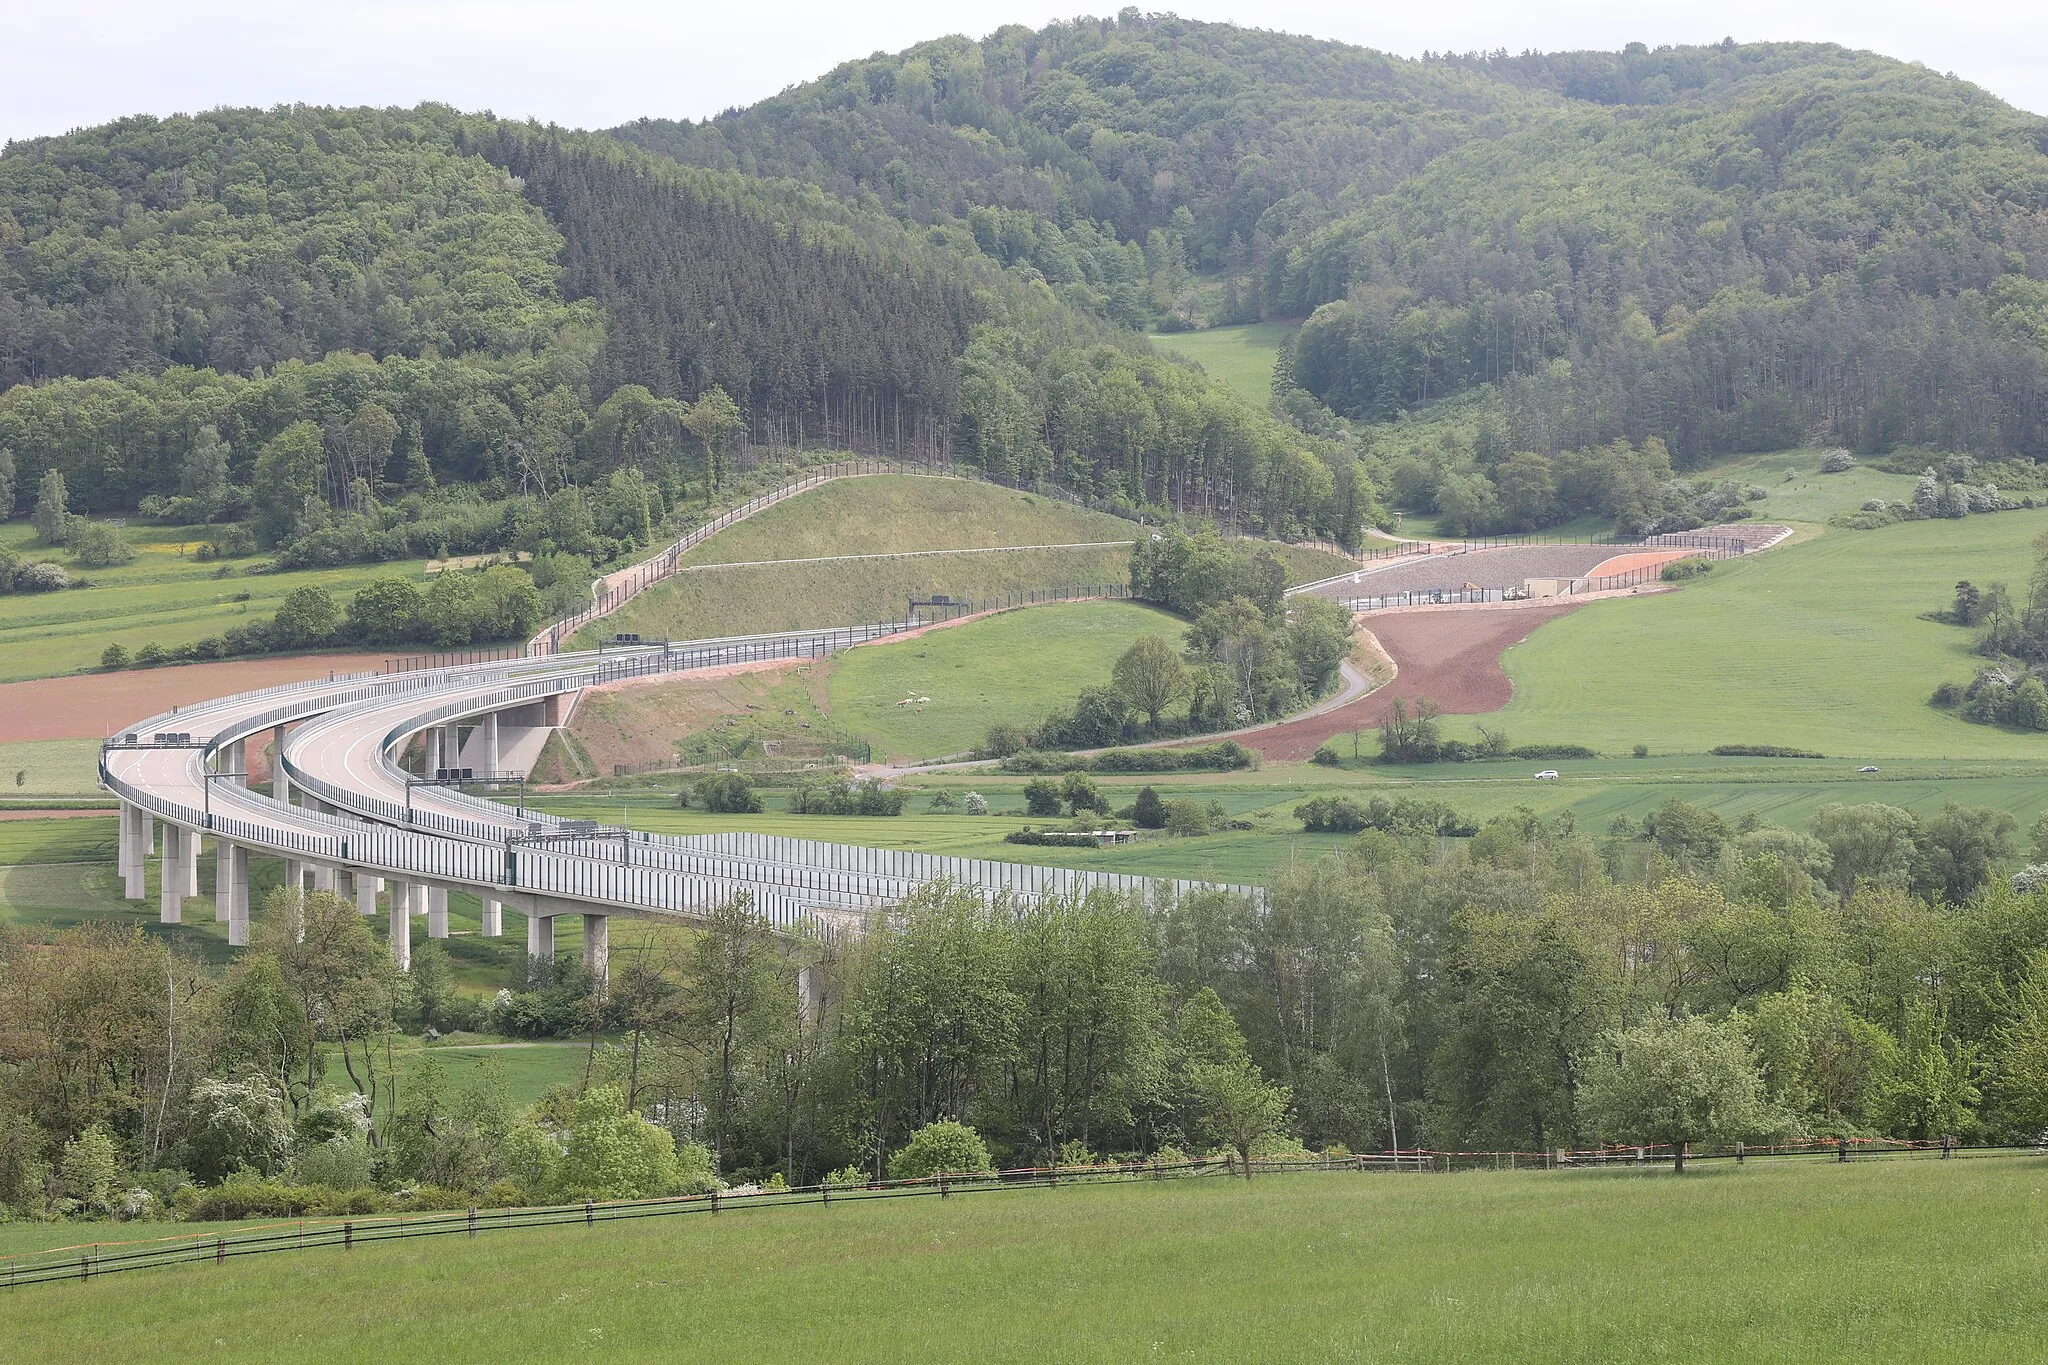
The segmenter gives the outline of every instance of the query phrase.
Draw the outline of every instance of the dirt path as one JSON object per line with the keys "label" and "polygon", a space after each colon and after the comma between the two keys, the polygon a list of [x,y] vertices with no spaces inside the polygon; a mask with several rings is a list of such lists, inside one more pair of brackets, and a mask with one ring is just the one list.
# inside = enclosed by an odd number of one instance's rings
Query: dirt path
{"label": "dirt path", "polygon": [[387,660],[383,654],[329,654],[264,658],[39,679],[0,684],[0,743],[69,739],[102,739],[128,724],[169,709],[253,689],[339,674],[377,670]]}
{"label": "dirt path", "polygon": [[1239,741],[1271,761],[1298,761],[1308,759],[1323,741],[1377,724],[1388,715],[1396,697],[1411,703],[1425,696],[1449,714],[1487,714],[1507,704],[1513,689],[1501,663],[1502,652],[1543,624],[1575,610],[1580,603],[1519,606],[1512,610],[1476,610],[1472,608],[1413,609],[1372,614],[1364,620],[1398,669],[1394,680],[1367,696],[1331,710],[1302,717],[1241,736]]}

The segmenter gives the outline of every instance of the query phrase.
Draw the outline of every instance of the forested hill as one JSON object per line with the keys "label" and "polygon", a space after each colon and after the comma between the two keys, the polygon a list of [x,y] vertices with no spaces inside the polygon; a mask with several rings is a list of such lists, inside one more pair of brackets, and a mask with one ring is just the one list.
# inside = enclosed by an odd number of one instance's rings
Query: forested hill
{"label": "forested hill", "polygon": [[[723,446],[751,443],[971,460],[1008,479],[1053,481],[1129,509],[1175,505],[1284,535],[1354,536],[1372,498],[1348,451],[1297,431],[984,256],[964,229],[928,231],[798,182],[679,165],[600,135],[517,125],[425,105],[414,110],[281,109],[142,119],[10,146],[0,158],[0,386],[0,449],[14,452],[13,504],[28,507],[49,469],[63,473],[75,510],[108,511],[175,496],[181,513],[249,520],[264,542],[364,545],[389,529],[383,506],[457,482],[488,498],[593,485],[634,470],[660,492],[655,511],[714,477]],[[371,530],[326,528],[329,511]]]}
{"label": "forested hill", "polygon": [[2048,122],[1928,69],[1820,43],[1398,58],[1314,39],[1129,13],[936,42],[855,62],[753,107],[695,125],[642,121],[615,133],[684,162],[795,177],[918,223],[963,222],[986,253],[1081,305],[1130,325],[1309,317],[1293,378],[1342,415],[1373,421],[1484,386],[1508,447],[1553,452],[1659,436],[1683,467],[1717,452],[1829,441],[1877,451],[1912,443],[1992,455],[2048,452],[2041,370],[2048,318]]}

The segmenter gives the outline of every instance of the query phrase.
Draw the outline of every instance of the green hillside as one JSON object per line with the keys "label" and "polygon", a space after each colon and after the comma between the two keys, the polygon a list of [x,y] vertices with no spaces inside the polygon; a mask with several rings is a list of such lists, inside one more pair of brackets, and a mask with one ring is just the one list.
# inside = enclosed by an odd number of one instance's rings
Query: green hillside
{"label": "green hillside", "polygon": [[1209,373],[1252,401],[1264,405],[1272,395],[1274,362],[1293,328],[1278,323],[1253,323],[1196,331],[1154,335],[1149,338],[1156,347],[1200,364]]}
{"label": "green hillside", "polygon": [[[51,1363],[150,1350],[222,1360],[307,1361],[363,1354],[425,1353],[450,1362],[600,1352],[636,1359],[1104,1360],[1193,1355],[1285,1361],[1351,1356],[1426,1361],[2017,1359],[2030,1355],[2047,1325],[2032,1287],[2040,1275],[2041,1160],[1750,1165],[1686,1178],[1539,1172],[1404,1177],[1333,1174],[1015,1191],[562,1227],[296,1252],[16,1290],[8,1302],[13,1331]],[[1678,1258],[1689,1290],[1645,1272]],[[804,1292],[789,1293],[791,1267],[801,1267]]]}
{"label": "green hillside", "polygon": [[2048,513],[2020,511],[1966,519],[1920,521],[1869,532],[1841,531],[1716,567],[1711,575],[1669,595],[1599,602],[1545,626],[1505,655],[1516,696],[1499,717],[1520,742],[1579,742],[1607,752],[1626,752],[1634,743],[1695,752],[1728,743],[1781,744],[1858,757],[2040,758],[2048,755],[2048,738],[1973,724],[1926,704],[1936,683],[1969,680],[1977,664],[1973,632],[1921,618],[1948,605],[1958,580],[2026,582],[2034,540],[2048,529]]}

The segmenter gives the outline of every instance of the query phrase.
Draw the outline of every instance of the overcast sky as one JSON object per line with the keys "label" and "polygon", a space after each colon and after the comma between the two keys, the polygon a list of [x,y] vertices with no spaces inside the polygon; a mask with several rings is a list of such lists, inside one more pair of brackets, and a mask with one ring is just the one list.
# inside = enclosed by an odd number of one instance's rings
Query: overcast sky
{"label": "overcast sky", "polygon": [[[951,32],[981,35],[1007,22],[1033,25],[1092,8],[1073,0],[749,0],[745,3],[641,0],[330,0],[321,4],[244,0],[0,0],[0,140],[57,133],[135,112],[166,114],[225,105],[446,103],[582,127],[609,127],[641,115],[696,119],[763,98],[846,60]],[[1650,44],[1779,39],[1835,41],[1954,72],[2027,109],[2048,114],[2048,29],[2037,0],[1957,0],[1947,5],[1891,0],[1733,0],[1678,6],[1630,0],[1457,0],[1421,5],[1339,3],[1335,0],[1181,0],[1174,12],[1314,35],[1412,56],[1425,50],[1615,48],[1634,39]]]}

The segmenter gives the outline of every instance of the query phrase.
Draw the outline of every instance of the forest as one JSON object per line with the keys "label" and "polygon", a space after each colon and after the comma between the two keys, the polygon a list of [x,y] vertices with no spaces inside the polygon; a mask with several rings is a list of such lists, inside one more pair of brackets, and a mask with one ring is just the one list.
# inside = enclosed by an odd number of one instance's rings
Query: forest
{"label": "forest", "polygon": [[[1442,835],[1454,812],[1399,807],[1340,850],[1282,868],[1260,904],[1218,891],[1151,903],[1106,894],[997,907],[941,884],[922,889],[853,942],[779,940],[743,899],[719,907],[696,936],[616,936],[611,980],[602,988],[572,963],[526,963],[495,998],[455,990],[442,946],[427,944],[403,976],[348,900],[280,891],[260,910],[256,948],[219,968],[133,930],[68,928],[39,946],[0,932],[0,1204],[17,1213],[223,1216],[620,1197],[740,1183],[916,1175],[915,1153],[942,1137],[950,1169],[1192,1154],[1428,1148],[1536,1153],[1605,1142],[1761,1142],[1854,1136],[2030,1142],[2048,1123],[2048,890],[1993,875],[2015,838],[2009,815],[1952,807],[1926,820],[1884,805],[1824,806],[1808,832],[1741,823],[1674,800],[1599,836],[1519,810]],[[394,1073],[387,1041],[431,1029],[588,1040],[581,1077],[519,1107],[489,1071],[459,1090],[431,1066]],[[1679,1122],[1628,1082],[1630,1059],[1685,1075],[1712,1117]]]}

